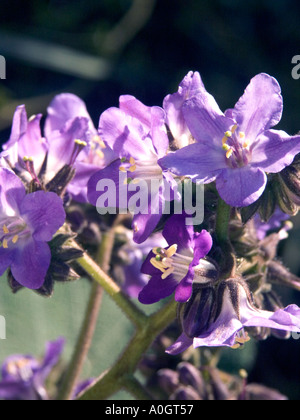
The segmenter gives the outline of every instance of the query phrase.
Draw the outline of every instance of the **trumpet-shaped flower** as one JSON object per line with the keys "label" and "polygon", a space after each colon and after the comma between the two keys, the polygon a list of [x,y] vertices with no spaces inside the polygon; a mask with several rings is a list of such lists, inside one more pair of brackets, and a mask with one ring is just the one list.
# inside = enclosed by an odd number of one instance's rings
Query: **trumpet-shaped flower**
{"label": "trumpet-shaped flower", "polygon": [[183,329],[183,333],[175,343],[168,349],[168,353],[173,354],[177,354],[182,352],[193,345],[195,348],[204,346],[211,347],[230,347],[237,348],[250,340],[249,336],[244,329],[248,327],[263,327],[283,331],[300,332],[300,308],[295,305],[291,305],[284,309],[280,309],[275,312],[258,309],[253,303],[247,284],[233,280],[222,282],[216,293],[212,288],[195,291],[193,298],[183,309],[181,319]]}

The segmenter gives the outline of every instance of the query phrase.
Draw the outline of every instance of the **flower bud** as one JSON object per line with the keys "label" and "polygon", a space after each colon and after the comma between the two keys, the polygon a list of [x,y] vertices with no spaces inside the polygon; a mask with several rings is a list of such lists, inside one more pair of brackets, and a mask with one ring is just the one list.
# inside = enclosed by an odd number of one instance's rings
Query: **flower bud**
{"label": "flower bud", "polygon": [[295,202],[296,195],[291,192],[285,183],[281,175],[277,175],[273,180],[272,184],[272,188],[276,197],[277,202],[279,206],[283,212],[292,216],[295,216],[298,212],[298,206]]}
{"label": "flower bud", "polygon": [[245,394],[245,400],[260,401],[271,401],[273,400],[284,401],[288,400],[288,398],[280,393],[276,390],[257,384],[252,384],[246,385]]}
{"label": "flower bud", "polygon": [[283,264],[278,261],[273,260],[275,261],[271,261],[268,265],[267,277],[267,281],[270,283],[277,284],[292,288],[296,290],[300,291],[300,278],[290,272]]}
{"label": "flower bud", "polygon": [[207,399],[207,394],[206,385],[201,372],[196,367],[191,364],[187,362],[183,362],[178,365],[177,370],[179,374],[179,378],[180,382],[184,385],[189,385],[198,392],[202,399]]}
{"label": "flower bud", "polygon": [[176,391],[180,385],[179,377],[178,373],[170,369],[160,369],[157,374],[159,386],[169,395]]}
{"label": "flower bud", "polygon": [[219,371],[216,369],[213,368],[209,369],[210,376],[210,380],[214,396],[214,399],[217,400],[221,401],[228,400],[230,397],[230,393],[227,387],[223,381],[222,380]]}

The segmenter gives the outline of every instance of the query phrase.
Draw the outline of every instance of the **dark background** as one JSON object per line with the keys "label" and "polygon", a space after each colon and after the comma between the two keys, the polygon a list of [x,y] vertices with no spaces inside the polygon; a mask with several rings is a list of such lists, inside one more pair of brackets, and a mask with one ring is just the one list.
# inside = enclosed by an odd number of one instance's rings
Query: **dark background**
{"label": "dark background", "polygon": [[[60,0],[44,1],[1,0],[0,13],[0,55],[5,56],[7,63],[7,80],[0,80],[0,141],[5,142],[9,137],[11,121],[15,107],[22,103],[26,104],[29,115],[46,112],[47,105],[55,94],[66,91],[75,93],[86,101],[89,112],[97,125],[100,113],[108,107],[117,105],[119,94],[132,94],[148,105],[161,105],[164,96],[177,90],[177,85],[189,70],[199,70],[208,90],[214,95],[222,109],[233,107],[251,78],[258,73],[265,72],[277,78],[282,88],[285,106],[283,118],[279,127],[292,135],[300,130],[300,81],[292,78],[292,58],[300,53],[300,2],[296,0],[248,0],[244,2],[237,0],[139,0],[135,1],[125,0]],[[260,344],[257,358],[249,378],[279,389],[293,399],[300,399],[300,341],[290,340],[286,342],[271,339]],[[294,273],[300,273],[300,254],[299,223],[296,218],[295,229],[290,238],[281,248],[281,254]],[[292,302],[300,303],[299,294],[284,294],[285,305]]]}

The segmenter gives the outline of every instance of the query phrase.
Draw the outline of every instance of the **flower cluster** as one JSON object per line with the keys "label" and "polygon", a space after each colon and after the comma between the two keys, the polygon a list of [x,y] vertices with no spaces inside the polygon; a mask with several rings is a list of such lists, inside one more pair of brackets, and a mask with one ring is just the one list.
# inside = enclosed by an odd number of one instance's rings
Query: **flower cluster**
{"label": "flower cluster", "polygon": [[[98,258],[103,235],[113,228],[115,241],[112,247],[111,275],[118,279],[126,295],[148,305],[173,296],[178,305],[179,339],[168,346],[167,353],[176,355],[192,347],[226,347],[239,348],[252,338],[264,339],[271,334],[281,338],[300,332],[300,309],[294,304],[284,307],[276,293],[276,284],[300,290],[300,280],[277,259],[277,248],[280,241],[287,238],[292,225],[290,218],[298,212],[300,204],[300,135],[291,136],[274,128],[281,120],[283,105],[280,86],[274,78],[266,74],[255,75],[234,108],[222,112],[212,95],[208,93],[198,72],[189,72],[180,84],[177,92],[166,96],[161,106],[147,106],[134,97],[127,95],[120,96],[119,107],[108,108],[100,115],[98,129],[94,125],[83,101],[73,94],[60,94],[49,104],[43,130],[41,126],[42,114],[36,115],[28,119],[25,106],[19,106],[14,113],[11,134],[0,155],[0,276],[7,272],[13,292],[24,286],[47,296],[52,294],[54,281],[78,279],[82,273],[73,262],[82,256],[81,248],[72,242],[75,236],[84,249]],[[48,361],[41,366],[32,358],[17,357],[5,365],[1,390],[12,381],[31,395],[43,396],[44,367],[47,371]],[[28,380],[36,385],[24,387],[23,376],[29,372]],[[182,365],[175,378],[189,371],[189,367]],[[202,216],[202,222],[191,217],[195,213]]]}

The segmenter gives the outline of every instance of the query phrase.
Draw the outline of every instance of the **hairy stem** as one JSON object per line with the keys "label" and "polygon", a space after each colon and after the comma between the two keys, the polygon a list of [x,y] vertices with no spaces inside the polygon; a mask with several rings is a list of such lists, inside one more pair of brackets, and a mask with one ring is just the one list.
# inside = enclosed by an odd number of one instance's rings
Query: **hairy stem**
{"label": "hairy stem", "polygon": [[147,318],[147,320],[144,324],[143,328],[138,329],[134,336],[121,356],[114,366],[102,376],[97,383],[96,383],[80,396],[80,400],[105,400],[120,390],[124,388],[126,389],[126,379],[129,375],[133,376],[143,356],[158,335],[166,329],[174,320],[176,316],[176,311],[177,303],[173,300],[167,304],[155,314]]}

